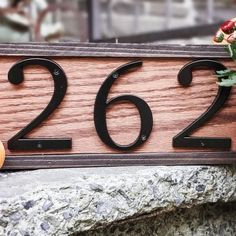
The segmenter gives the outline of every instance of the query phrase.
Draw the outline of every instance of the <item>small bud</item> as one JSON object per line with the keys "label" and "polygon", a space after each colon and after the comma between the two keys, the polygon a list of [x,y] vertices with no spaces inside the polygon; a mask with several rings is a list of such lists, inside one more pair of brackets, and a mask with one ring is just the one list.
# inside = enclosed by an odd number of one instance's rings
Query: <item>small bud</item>
{"label": "small bud", "polygon": [[220,31],[222,30],[218,30],[214,38],[214,41],[218,43],[221,43],[224,39],[224,34]]}

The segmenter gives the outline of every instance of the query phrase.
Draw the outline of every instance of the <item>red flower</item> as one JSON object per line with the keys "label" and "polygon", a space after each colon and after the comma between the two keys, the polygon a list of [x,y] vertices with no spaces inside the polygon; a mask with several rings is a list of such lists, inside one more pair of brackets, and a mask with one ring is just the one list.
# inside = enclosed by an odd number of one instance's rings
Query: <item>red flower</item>
{"label": "red flower", "polygon": [[234,32],[235,26],[235,22],[231,21],[227,21],[221,26],[221,30],[226,34],[232,34]]}

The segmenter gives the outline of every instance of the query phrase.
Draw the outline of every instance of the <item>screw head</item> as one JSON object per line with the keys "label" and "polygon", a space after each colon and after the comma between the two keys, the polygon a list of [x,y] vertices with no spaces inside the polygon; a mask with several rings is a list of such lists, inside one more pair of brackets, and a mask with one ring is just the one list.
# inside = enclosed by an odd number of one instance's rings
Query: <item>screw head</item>
{"label": "screw head", "polygon": [[41,149],[42,148],[42,144],[40,143],[38,143],[37,146],[37,148]]}
{"label": "screw head", "polygon": [[55,74],[53,75],[57,75],[56,76],[60,74],[59,70],[57,69],[55,69],[53,73]]}
{"label": "screw head", "polygon": [[114,73],[113,76],[113,78],[117,79],[119,76],[119,74],[118,73]]}
{"label": "screw head", "polygon": [[143,142],[147,140],[147,139],[146,135],[142,135],[141,138],[141,139]]}

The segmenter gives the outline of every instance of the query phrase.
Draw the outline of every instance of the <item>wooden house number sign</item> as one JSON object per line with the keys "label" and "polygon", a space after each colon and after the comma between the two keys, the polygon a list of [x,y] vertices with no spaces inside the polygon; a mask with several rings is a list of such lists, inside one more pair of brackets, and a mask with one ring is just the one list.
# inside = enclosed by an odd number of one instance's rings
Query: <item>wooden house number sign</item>
{"label": "wooden house number sign", "polygon": [[236,164],[236,94],[234,89],[230,87],[219,87],[216,83],[216,71],[228,68],[235,69],[235,63],[231,61],[223,47],[215,46],[159,46],[116,44],[90,44],[64,43],[62,44],[6,44],[0,45],[0,97],[1,101],[0,118],[0,132],[6,151],[5,169],[24,169],[72,167],[135,165],[167,165],[190,164]]}

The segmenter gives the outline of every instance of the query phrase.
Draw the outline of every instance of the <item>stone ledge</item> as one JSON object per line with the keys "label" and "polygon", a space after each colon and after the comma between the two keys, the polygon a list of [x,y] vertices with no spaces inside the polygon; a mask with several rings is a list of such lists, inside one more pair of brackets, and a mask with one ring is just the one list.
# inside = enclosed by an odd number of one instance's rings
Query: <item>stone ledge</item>
{"label": "stone ledge", "polygon": [[153,213],[161,215],[179,208],[193,208],[205,204],[221,202],[236,202],[236,167],[184,166],[182,167],[136,167],[114,168],[74,169],[46,170],[42,170],[27,172],[5,173],[0,173],[0,235],[7,235],[11,236],[22,235],[68,235],[92,230],[122,221],[129,221],[150,215]]}
{"label": "stone ledge", "polygon": [[236,236],[236,202],[232,202],[230,203],[214,203],[195,206],[191,208],[178,208],[173,212],[167,212],[160,215],[145,218],[145,219],[120,223],[115,225],[110,225],[106,227],[81,233],[75,234],[75,236],[147,236],[202,236],[206,235],[219,236]]}

